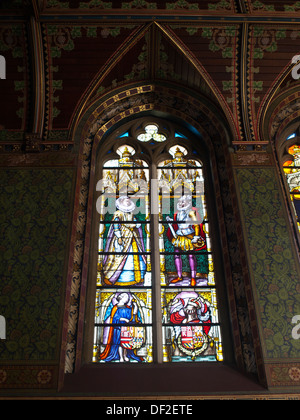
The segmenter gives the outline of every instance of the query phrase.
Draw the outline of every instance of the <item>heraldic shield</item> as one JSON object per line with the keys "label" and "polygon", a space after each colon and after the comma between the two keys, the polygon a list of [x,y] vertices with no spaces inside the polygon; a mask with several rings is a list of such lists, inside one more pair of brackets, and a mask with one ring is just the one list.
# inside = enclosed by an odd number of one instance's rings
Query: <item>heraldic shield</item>
{"label": "heraldic shield", "polygon": [[181,332],[178,338],[178,345],[181,351],[193,358],[200,354],[206,350],[208,346],[208,338],[206,334],[205,334],[201,325],[192,325],[188,326],[181,326]]}
{"label": "heraldic shield", "polygon": [[121,329],[121,347],[122,347],[129,350],[140,349],[143,345],[145,341],[145,336],[144,329],[143,327],[129,326],[122,326]]}

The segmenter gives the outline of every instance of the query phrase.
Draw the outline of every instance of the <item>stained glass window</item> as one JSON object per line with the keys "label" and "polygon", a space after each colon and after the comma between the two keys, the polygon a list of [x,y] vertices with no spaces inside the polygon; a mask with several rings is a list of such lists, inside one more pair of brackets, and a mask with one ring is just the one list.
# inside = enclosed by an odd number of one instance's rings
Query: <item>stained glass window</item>
{"label": "stained glass window", "polygon": [[286,176],[287,182],[289,188],[290,196],[293,208],[297,221],[299,232],[300,230],[300,146],[296,144],[289,147],[288,152],[291,156],[291,159],[286,161],[283,166],[284,172]]}
{"label": "stained glass window", "polygon": [[135,150],[131,146],[124,145],[117,150],[120,159],[109,160],[104,166],[102,182],[100,186],[104,192],[98,203],[100,218],[99,228],[97,285],[94,348],[94,362],[126,362],[130,361],[141,362],[152,362],[152,301],[150,253],[149,200],[149,167],[143,160],[134,159]]}
{"label": "stained glass window", "polygon": [[217,306],[213,262],[208,223],[202,161],[186,158],[187,151],[184,147],[177,145],[169,149],[172,159],[162,161],[158,166],[158,176],[161,188],[160,203],[160,249],[161,283],[163,321],[163,353],[165,362],[211,361],[222,360],[222,344]]}
{"label": "stained glass window", "polygon": [[[151,165],[141,158],[148,150],[141,151],[139,144],[156,142],[158,146],[169,139],[161,133],[157,124],[147,124],[144,133],[136,133],[135,142],[124,143],[117,148],[115,156],[104,164],[101,179],[96,187],[101,194],[97,202],[97,208],[100,215],[99,226],[97,286],[96,295],[93,362],[98,363],[120,362],[125,363],[151,363],[159,358],[164,362],[194,362],[223,360],[222,344],[210,233],[206,202],[204,172],[201,160],[191,155],[188,137],[173,133],[173,145],[166,148],[162,159]],[[154,219],[152,201],[158,202],[158,216]],[[160,276],[152,268],[153,262],[160,267]],[[152,223],[159,224],[156,238]],[[119,138],[125,142],[133,138],[129,135]],[[186,146],[174,143],[176,139],[186,142]],[[156,358],[153,351],[160,352],[162,357]]]}

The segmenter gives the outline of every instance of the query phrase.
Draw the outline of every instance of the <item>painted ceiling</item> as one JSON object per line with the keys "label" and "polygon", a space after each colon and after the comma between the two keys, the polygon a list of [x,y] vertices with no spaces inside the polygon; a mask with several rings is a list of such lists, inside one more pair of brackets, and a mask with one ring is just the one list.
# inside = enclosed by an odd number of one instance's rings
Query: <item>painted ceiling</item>
{"label": "painted ceiling", "polygon": [[[263,11],[270,12],[293,12],[299,10],[300,6],[299,1],[289,0],[214,0],[191,1],[179,0],[171,2],[158,0],[154,1],[139,0],[125,1],[121,1],[81,0],[70,0],[66,1],[54,0],[34,0],[41,12],[47,12],[50,10],[56,10],[60,11],[65,10],[80,10],[84,11],[92,9],[110,10],[117,9],[122,9],[126,10],[133,9],[164,10],[186,10],[195,11],[199,10],[220,11],[236,12],[240,11],[255,12],[259,12]],[[2,0],[0,8],[11,10],[21,9],[25,10],[31,4],[30,0]]]}
{"label": "painted ceiling", "polygon": [[[254,141],[268,140],[267,135],[273,136],[280,125],[279,110],[285,111],[288,103],[293,103],[293,118],[299,118],[298,102],[300,81],[292,77],[292,58],[300,53],[300,1],[274,0],[212,0],[199,2],[180,0],[174,2],[141,0],[104,2],[99,0],[82,1],[76,0],[63,1],[53,0],[3,0],[0,4],[0,54],[5,57],[7,65],[6,80],[0,80],[0,147],[22,141],[26,133],[39,133],[43,140],[50,141],[71,140],[71,129],[76,112],[89,104],[95,103],[115,88],[142,81],[171,82],[183,89],[187,88],[197,92],[219,106],[230,123],[234,141]],[[263,132],[261,127],[268,113],[272,116],[267,132]]]}

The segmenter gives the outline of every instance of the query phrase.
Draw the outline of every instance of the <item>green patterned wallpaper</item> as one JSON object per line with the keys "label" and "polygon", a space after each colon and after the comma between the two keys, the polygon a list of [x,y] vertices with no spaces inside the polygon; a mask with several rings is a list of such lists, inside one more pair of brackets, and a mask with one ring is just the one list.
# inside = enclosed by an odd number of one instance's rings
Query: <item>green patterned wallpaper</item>
{"label": "green patterned wallpaper", "polygon": [[0,169],[0,314],[6,318],[7,328],[7,341],[0,341],[0,360],[44,361],[57,359],[60,329],[59,329],[62,304],[65,263],[68,250],[67,244],[72,203],[73,169]]}
{"label": "green patterned wallpaper", "polygon": [[258,319],[265,343],[265,357],[272,359],[279,358],[299,358],[300,350],[300,341],[292,338],[292,318],[296,315],[300,315],[300,294],[299,269],[296,258],[291,249],[292,242],[288,220],[285,215],[286,210],[280,192],[280,188],[274,168],[238,168],[236,173],[246,233],[248,243],[252,277],[255,285]]}

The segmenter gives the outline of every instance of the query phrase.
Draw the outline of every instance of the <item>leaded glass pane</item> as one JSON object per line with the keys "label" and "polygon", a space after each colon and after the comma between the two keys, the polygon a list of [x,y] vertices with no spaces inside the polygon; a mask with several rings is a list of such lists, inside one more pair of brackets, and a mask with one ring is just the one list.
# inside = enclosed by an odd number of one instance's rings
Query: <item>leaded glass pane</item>
{"label": "leaded glass pane", "polygon": [[113,159],[106,162],[103,169],[103,179],[97,184],[97,189],[101,194],[97,202],[97,208],[100,215],[99,225],[97,282],[93,361],[99,363],[127,363],[131,362],[140,363],[147,363],[152,362],[152,303],[150,245],[150,232],[149,169],[143,160],[135,159],[135,150],[130,146],[124,145],[116,149],[120,159]]}
{"label": "leaded glass pane", "polygon": [[182,289],[175,288],[171,289],[166,289],[162,294],[162,303],[164,324],[163,335],[164,361],[180,362],[219,361],[223,360],[222,345],[215,289],[211,288],[191,289],[192,288]]}
{"label": "leaded glass pane", "polygon": [[163,322],[163,361],[168,362],[186,362],[217,361],[223,360],[221,336],[217,305],[213,261],[206,204],[204,179],[201,161],[186,158],[187,150],[181,146],[174,146],[169,150],[174,159],[163,161],[159,166],[158,174],[160,185],[160,256]]}
{"label": "leaded glass pane", "polygon": [[[218,312],[213,258],[206,202],[204,168],[195,151],[190,155],[187,137],[173,132],[173,140],[187,143],[186,147],[181,144],[165,147],[164,160],[154,167],[141,158],[149,155],[167,139],[156,124],[147,124],[143,133],[139,131],[135,139],[146,145],[136,144],[136,149],[130,144],[134,144],[128,133],[120,138],[129,143],[118,146],[103,166],[102,177],[96,188],[100,195],[97,201],[97,209],[99,214],[98,249],[93,362],[98,363],[151,363],[155,360],[161,360],[157,353],[153,354],[154,347],[163,356],[163,362],[194,362],[223,360],[221,333]],[[160,274],[152,275],[152,264],[157,272],[159,262]]]}
{"label": "leaded glass pane", "polygon": [[94,348],[93,361],[101,363],[114,362],[134,362],[138,363],[147,362],[152,362],[152,295],[150,290],[138,289],[133,292],[129,289],[114,292],[109,289],[97,290],[96,297],[96,308],[94,338]]}
{"label": "leaded glass pane", "polygon": [[156,141],[157,142],[163,142],[167,140],[166,136],[163,135],[158,133],[158,127],[154,124],[148,124],[145,128],[145,132],[137,136],[137,139],[142,142],[148,142],[152,140]]}

